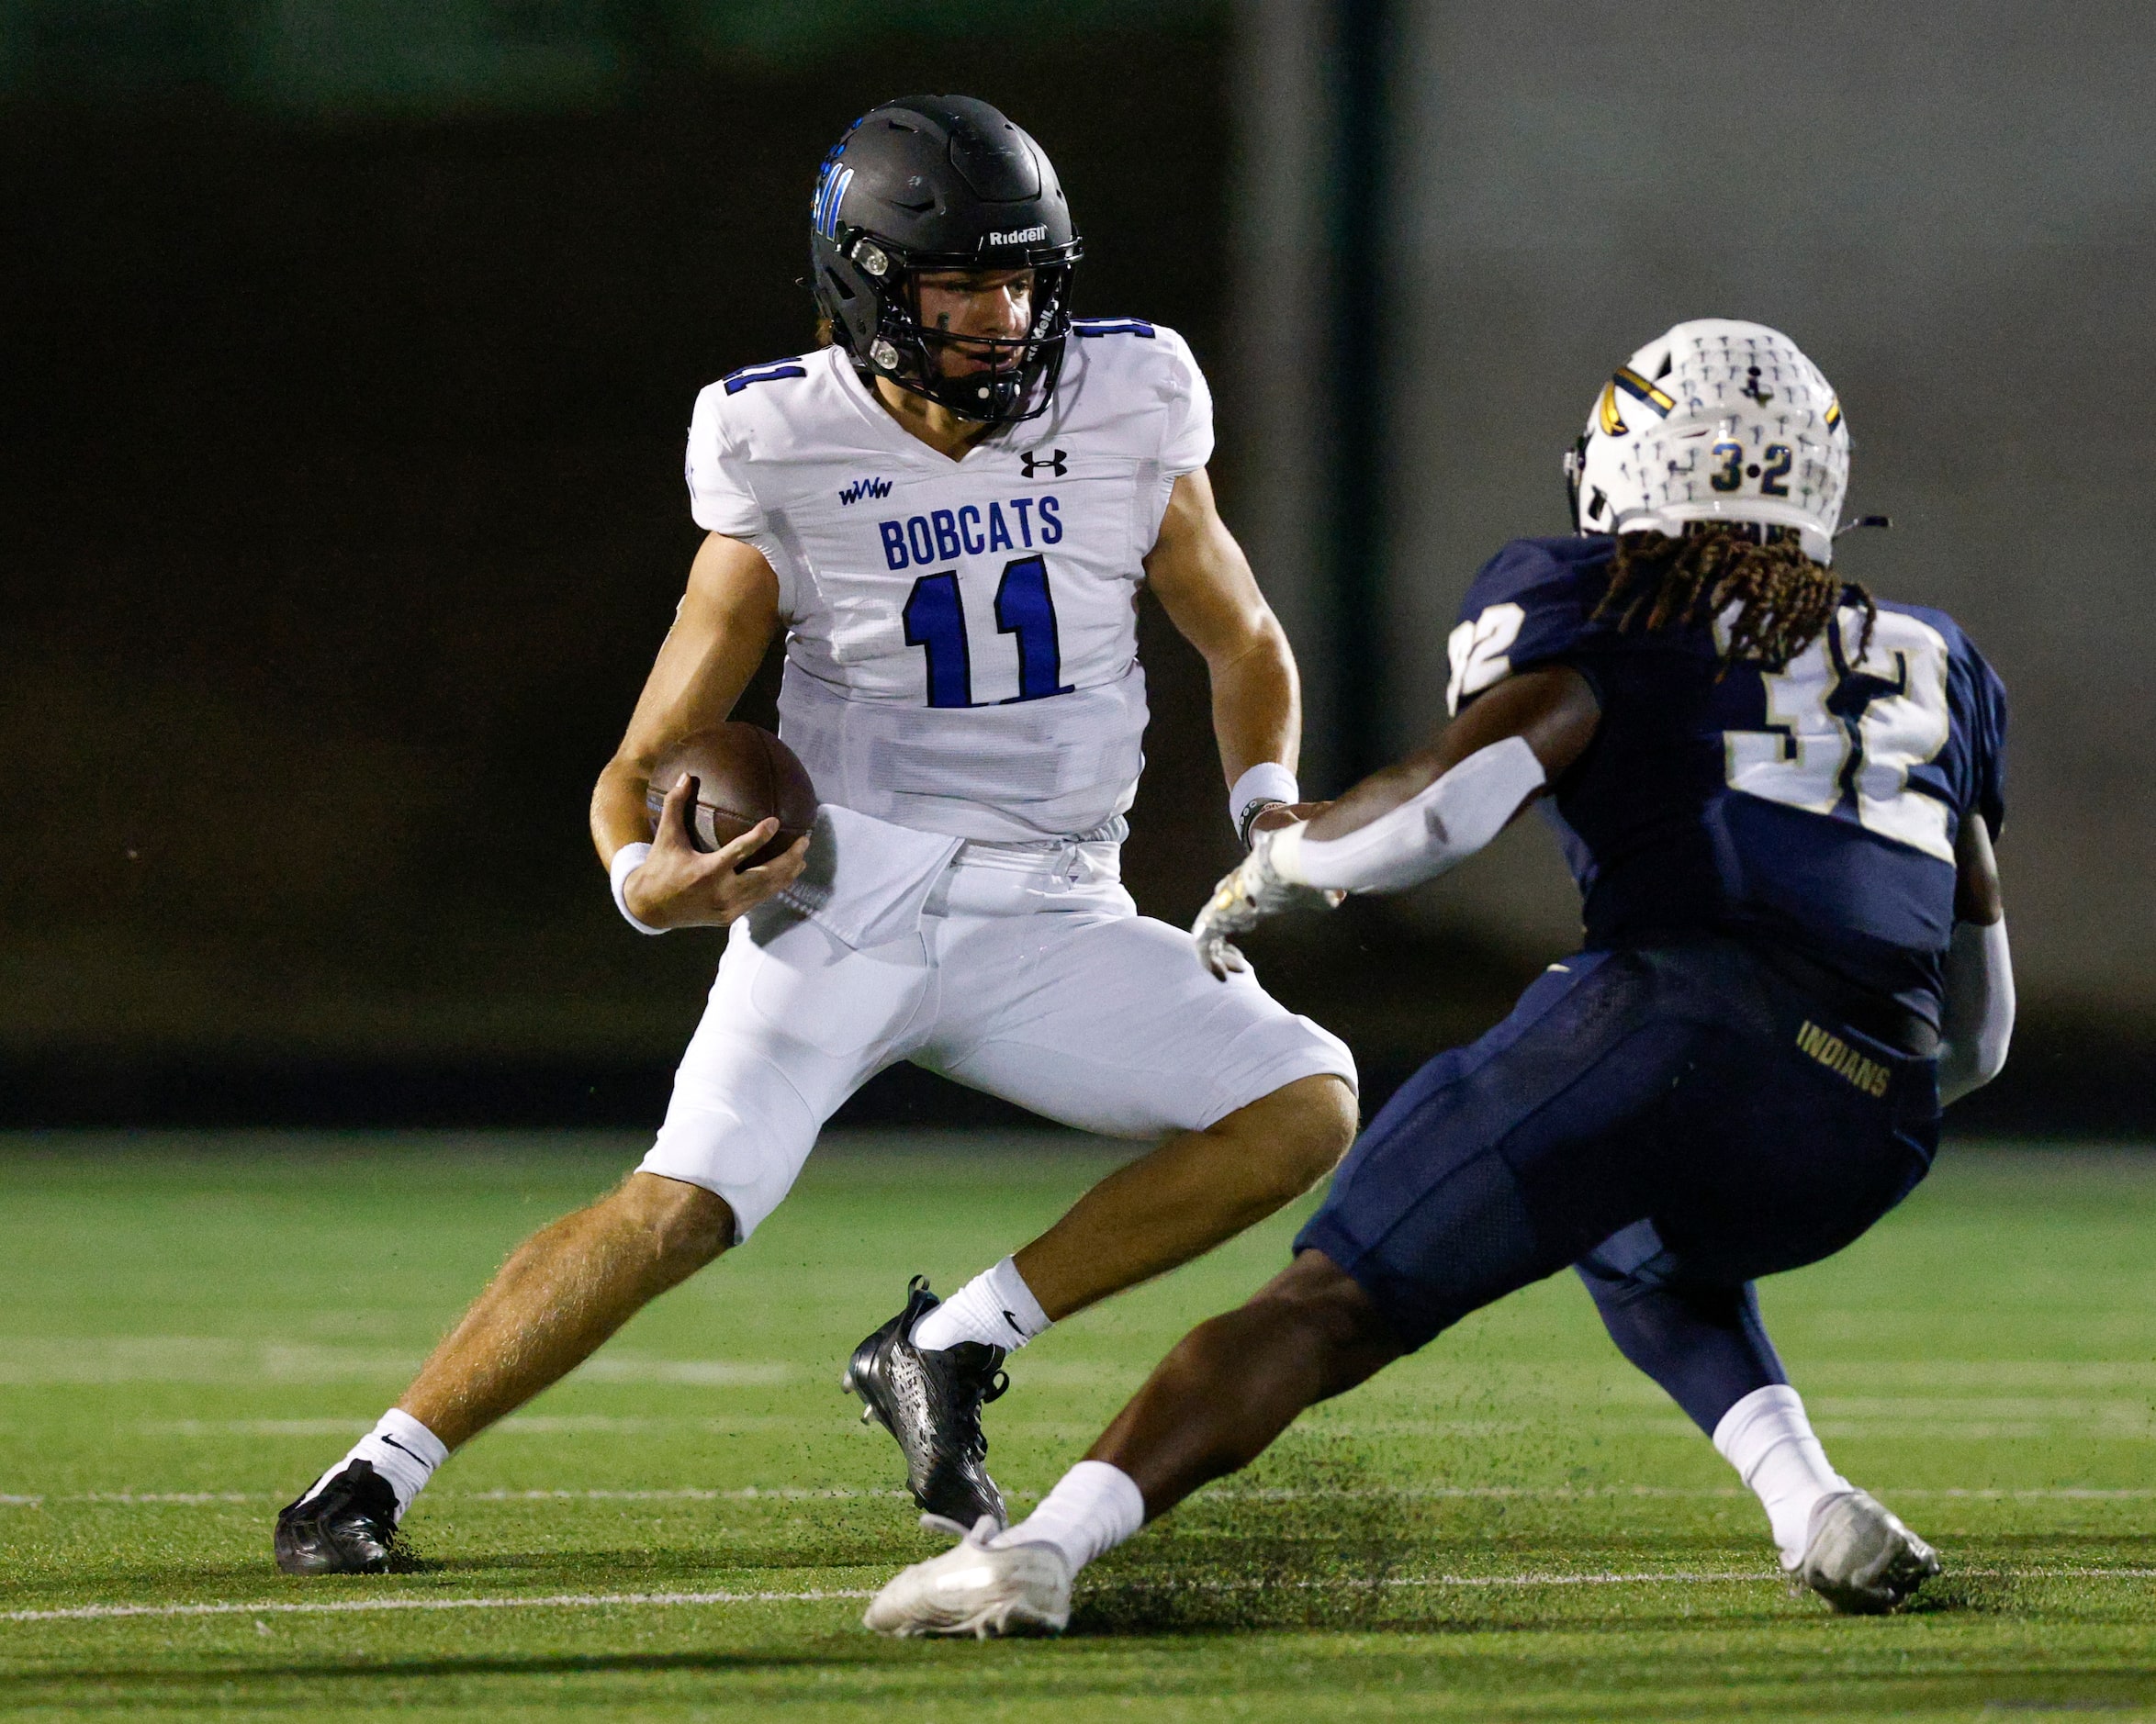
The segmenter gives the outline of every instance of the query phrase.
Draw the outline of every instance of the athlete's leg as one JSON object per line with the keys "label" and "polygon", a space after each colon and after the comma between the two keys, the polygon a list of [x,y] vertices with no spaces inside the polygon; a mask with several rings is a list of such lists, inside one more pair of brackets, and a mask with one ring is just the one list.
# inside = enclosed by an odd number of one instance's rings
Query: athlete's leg
{"label": "athlete's leg", "polygon": [[1058,1625],[1067,1615],[1070,1577],[1201,1483],[1247,1464],[1308,1405],[1350,1387],[1472,1312],[1562,1267],[1646,1211],[1668,1136],[1657,1127],[1673,1081],[1696,1052],[1697,1036],[1679,1016],[1656,1007],[1657,980],[1647,965],[1592,956],[1556,968],[1525,994],[1509,1019],[1475,1046],[1433,1059],[1391,1099],[1364,1134],[1300,1237],[1292,1266],[1246,1306],[1200,1327],[1179,1345],[1094,1448],[1026,1520],[992,1541],[972,1534],[960,1550],[904,1571],[881,1592],[867,1617],[870,1627],[899,1635],[996,1621]]}
{"label": "athlete's leg", "polygon": [[1355,1091],[1339,1076],[1322,1074],[1296,1079],[1205,1128],[1177,1133],[1089,1190],[1050,1230],[977,1277],[920,1320],[912,1338],[931,1350],[967,1341],[1010,1349],[1025,1345],[1050,1325],[1121,1290],[1180,1266],[1254,1225],[1311,1188],[1332,1170],[1353,1139],[1357,1115]]}
{"label": "athlete's leg", "polygon": [[1659,1244],[1625,1236],[1651,1233],[1651,1224],[1639,1224],[1576,1264],[1620,1350],[1684,1408],[1761,1503],[1785,1569],[1798,1569],[1813,1541],[1814,1516],[1827,1500],[1856,1489],[1832,1464],[1763,1327],[1753,1284],[1724,1285],[1658,1278],[1655,1263],[1638,1261],[1643,1245]]}
{"label": "athlete's leg", "polygon": [[1250,1464],[1307,1408],[1362,1383],[1406,1351],[1363,1288],[1320,1252],[1307,1249],[1243,1306],[1201,1324],[1176,1345],[1088,1452],[1086,1459],[1112,1464],[1138,1483],[1150,1520],[1204,1484]]}
{"label": "athlete's leg", "polygon": [[1069,1620],[1072,1582],[1080,1570],[1209,1481],[1247,1466],[1310,1405],[1356,1385],[1406,1350],[1364,1291],[1319,1252],[1308,1250],[1242,1307],[1203,1323],[1177,1344],[1084,1459],[1070,1470],[1024,1522],[999,1535],[984,1521],[969,1531],[956,1550],[905,1569],[882,1588],[865,1614],[866,1627],[893,1635],[1060,1630]]}
{"label": "athlete's leg", "polygon": [[520,1248],[429,1360],[399,1405],[454,1449],[578,1364],[636,1311],[748,1236],[785,1194],[827,1115],[881,1062],[881,1050],[918,999],[924,971],[916,943],[896,955],[852,952],[799,920],[769,916],[732,938],[704,1017],[681,1062],[666,1121],[644,1166],[606,1198],[545,1228]]}
{"label": "athlete's leg", "polygon": [[398,1524],[448,1453],[569,1372],[646,1304],[719,1256],[736,1238],[736,1217],[724,1199],[694,1185],[637,1170],[601,1201],[549,1225],[520,1246],[421,1367],[418,1376],[375,1427],[279,1515],[274,1541],[277,1562],[288,1573],[376,1572],[391,1564]]}
{"label": "athlete's leg", "polygon": [[[1050,1232],[977,1275],[944,1303],[916,1283],[904,1308],[857,1347],[842,1381],[896,1439],[907,1460],[909,1487],[926,1510],[965,1526],[1004,1518],[1004,1502],[986,1469],[981,1408],[999,1389],[1004,1359],[1060,1318],[1198,1255],[1287,1203],[1332,1168],[1353,1137],[1353,1061],[1342,1043],[1276,1004],[1246,975],[1222,985],[1198,964],[1187,934],[1131,914],[1129,899],[1111,880],[1061,893],[1058,908],[1037,907],[1059,893],[1028,887],[1016,913],[951,912],[928,918],[941,994],[934,1032],[912,1056],[920,1064],[1064,1123],[1107,1135],[1157,1140],[1158,1147],[1091,1190]],[[997,881],[969,881],[959,868],[960,887],[994,903]]]}
{"label": "athlete's leg", "polygon": [[1657,1282],[1641,1274],[1621,1272],[1599,1251],[1577,1266],[1620,1349],[1684,1407],[1761,1504],[1784,1569],[1796,1572],[1842,1610],[1876,1611],[1891,1607],[1938,1568],[1937,1557],[1889,1511],[1837,1472],[1814,1430],[1801,1394],[1791,1385],[1761,1323],[1754,1287]]}
{"label": "athlete's leg", "polygon": [[1603,1245],[1576,1265],[1621,1353],[1664,1389],[1701,1427],[1761,1502],[1786,1568],[1795,1568],[1803,1557],[1813,1511],[1825,1496],[1853,1488],[1830,1464],[1760,1320],[1755,1287],[1663,1280],[1645,1253],[1661,1254],[1650,1223],[1641,1223]]}
{"label": "athlete's leg", "polygon": [[735,1241],[736,1219],[726,1201],[697,1186],[637,1170],[604,1198],[543,1228],[517,1249],[427,1360],[397,1405],[454,1450],[574,1369],[643,1306],[719,1257]]}
{"label": "athlete's leg", "polygon": [[[1673,1121],[1712,1158],[1680,1187],[1664,1221],[1642,1220],[1603,1242],[1576,1265],[1619,1349],[1685,1408],[1761,1503],[1783,1563],[1843,1609],[1886,1609],[1937,1567],[1930,1550],[1832,1465],[1764,1328],[1753,1283],[1735,1275],[1827,1255],[1869,1225],[1913,1182],[1928,1154],[1922,1134],[1899,1136],[1880,1096],[1831,1078],[1809,1059],[1778,1060],[1797,1038],[1782,1033],[1746,1061],[1745,1080],[1703,1116]],[[1724,1255],[1719,1274],[1706,1275],[1662,1237],[1665,1226],[1674,1237]],[[1791,1027],[1816,1010],[1790,1004],[1769,996]],[[1702,1192],[1720,1184],[1720,1197],[1688,1215]]]}
{"label": "athlete's leg", "polygon": [[703,1017],[678,1070],[667,1119],[643,1167],[602,1200],[541,1230],[512,1254],[377,1427],[279,1516],[275,1542],[279,1563],[291,1573],[341,1572],[386,1566],[398,1523],[445,1455],[574,1369],[641,1307],[747,1237],[789,1190],[825,1119],[889,1057],[889,1045],[911,1017],[925,987],[926,963],[918,940],[857,953],[790,914],[759,912],[736,925]]}
{"label": "athlete's leg", "polygon": [[1185,1263],[1282,1208],[1331,1172],[1353,1139],[1357,1117],[1355,1093],[1341,1078],[1326,1073],[1297,1080],[1203,1129],[1179,1134],[1091,1188],[1051,1228],[1015,1254],[1016,1267],[1050,1320],[1059,1320],[1115,1293]]}
{"label": "athlete's leg", "polygon": [[969,1284],[921,1324],[921,1344],[939,1348],[963,1339],[1010,1349],[1061,1318],[1200,1255],[1285,1205],[1331,1172],[1353,1140],[1357,1118],[1353,1058],[1336,1038],[1276,1004],[1245,974],[1223,985],[1199,966],[1186,933],[1114,909],[1119,889],[1106,908],[985,919],[945,931],[944,989],[963,977],[966,998],[945,1006],[937,1044],[919,1058],[945,1074],[1055,1119],[1107,1136],[1159,1139],[1158,1147],[1095,1186],[1050,1230]]}
{"label": "athlete's leg", "polygon": [[1593,1299],[1613,1342],[1628,1360],[1658,1383],[1710,1438],[1730,1408],[1759,1389],[1790,1382],[1763,1326],[1753,1283],[1728,1285],[1666,1280],[1639,1259],[1642,1247],[1659,1252],[1659,1241],[1630,1237],[1652,1227],[1644,1222],[1599,1248],[1574,1266]]}
{"label": "athlete's leg", "polygon": [[[1647,1216],[1700,1279],[1732,1281],[1818,1259],[1856,1237],[1909,1186],[1925,1145],[1902,1128],[1903,1077],[1894,1078],[1886,1108],[1849,1113],[1839,1092],[1782,1083],[1804,1066],[1771,1063],[1794,1038],[1744,993],[1727,954],[1712,951],[1584,956],[1553,968],[1488,1036],[1426,1066],[1372,1122],[1297,1242],[1318,1286],[1352,1282],[1357,1294],[1316,1322],[1304,1311],[1281,1311],[1282,1343],[1230,1319],[1191,1338],[1095,1450],[1016,1528],[904,1572],[876,1599],[869,1623],[890,1633],[935,1632],[976,1592],[1009,1620],[1061,1626],[1076,1569],[1134,1531],[1157,1507],[1258,1453],[1298,1407],[1427,1340],[1464,1315],[1585,1254]],[[1843,1609],[1888,1609],[1937,1567],[1929,1549],[1861,1491],[1819,1498],[1800,1563],[1804,1580]],[[1690,1153],[1717,1123],[1729,1128],[1720,1165],[1700,1166]],[[1724,1423],[1789,1391],[1769,1383],[1730,1408]],[[1236,1385],[1247,1369],[1256,1381],[1246,1395]]]}

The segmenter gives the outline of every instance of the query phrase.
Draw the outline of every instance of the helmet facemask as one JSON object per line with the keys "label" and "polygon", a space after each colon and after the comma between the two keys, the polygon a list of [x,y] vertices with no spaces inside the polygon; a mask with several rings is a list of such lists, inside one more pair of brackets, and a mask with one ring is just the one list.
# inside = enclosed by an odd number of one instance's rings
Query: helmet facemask
{"label": "helmet facemask", "polygon": [[[996,424],[1028,420],[1045,410],[1059,378],[1069,337],[1070,263],[1036,265],[971,262],[962,264],[900,265],[890,270],[891,285],[879,293],[875,334],[854,356],[870,370],[969,420]],[[1016,337],[990,336],[928,328],[920,309],[920,281],[925,274],[994,272],[1004,267],[1031,269],[1030,321],[1026,334]]]}

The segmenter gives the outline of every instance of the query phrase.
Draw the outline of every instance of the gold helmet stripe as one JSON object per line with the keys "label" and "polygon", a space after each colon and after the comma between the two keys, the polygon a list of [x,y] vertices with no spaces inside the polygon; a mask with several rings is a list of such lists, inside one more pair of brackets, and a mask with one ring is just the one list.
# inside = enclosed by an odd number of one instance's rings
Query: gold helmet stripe
{"label": "gold helmet stripe", "polygon": [[1654,409],[1660,415],[1667,416],[1675,407],[1674,399],[1651,382],[1626,367],[1620,367],[1612,381],[1613,387],[1621,388]]}
{"label": "gold helmet stripe", "polygon": [[1626,434],[1627,429],[1617,409],[1615,386],[1613,381],[1604,386],[1598,407],[1598,415],[1600,429],[1604,435],[1620,436]]}

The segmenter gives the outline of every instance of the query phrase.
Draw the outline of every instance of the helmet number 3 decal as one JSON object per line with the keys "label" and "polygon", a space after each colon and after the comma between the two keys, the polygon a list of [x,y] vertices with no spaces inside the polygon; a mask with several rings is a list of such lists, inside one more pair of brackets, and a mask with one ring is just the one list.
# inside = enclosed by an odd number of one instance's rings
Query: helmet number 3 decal
{"label": "helmet number 3 decal", "polygon": [[1719,464],[1708,477],[1714,491],[1728,494],[1742,490],[1747,478],[1757,480],[1760,495],[1785,498],[1789,494],[1787,480],[1793,465],[1793,452],[1790,445],[1780,443],[1769,444],[1761,453],[1762,460],[1746,463],[1742,444],[1735,441],[1723,441],[1713,445],[1712,457]]}

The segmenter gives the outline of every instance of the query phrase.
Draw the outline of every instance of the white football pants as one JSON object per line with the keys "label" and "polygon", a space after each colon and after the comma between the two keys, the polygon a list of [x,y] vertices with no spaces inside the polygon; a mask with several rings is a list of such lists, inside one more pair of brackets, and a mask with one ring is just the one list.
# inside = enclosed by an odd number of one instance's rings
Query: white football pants
{"label": "white football pants", "polygon": [[1083,1131],[1139,1140],[1206,1126],[1296,1080],[1327,1072],[1356,1084],[1353,1056],[1337,1036],[1278,1004],[1246,972],[1219,982],[1202,968],[1187,933],[1139,914],[1117,879],[1115,844],[963,846],[930,890],[916,932],[859,950],[786,906],[769,903],[734,924],[704,1014],[678,1070],[668,1114],[642,1170],[710,1189],[730,1204],[744,1240],[786,1195],[827,1118],[876,1071],[904,1059]]}

